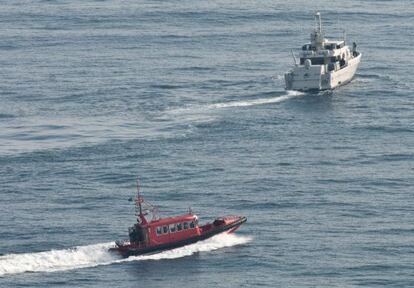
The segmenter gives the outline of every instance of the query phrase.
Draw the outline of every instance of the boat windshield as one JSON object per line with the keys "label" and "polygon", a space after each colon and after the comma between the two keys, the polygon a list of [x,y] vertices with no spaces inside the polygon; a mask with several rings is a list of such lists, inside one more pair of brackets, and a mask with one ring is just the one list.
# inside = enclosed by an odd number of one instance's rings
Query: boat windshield
{"label": "boat windshield", "polygon": [[309,58],[300,58],[300,65],[304,65],[304,64],[307,59],[311,60],[311,64],[314,65],[322,65],[335,62],[337,60],[336,57],[311,57]]}

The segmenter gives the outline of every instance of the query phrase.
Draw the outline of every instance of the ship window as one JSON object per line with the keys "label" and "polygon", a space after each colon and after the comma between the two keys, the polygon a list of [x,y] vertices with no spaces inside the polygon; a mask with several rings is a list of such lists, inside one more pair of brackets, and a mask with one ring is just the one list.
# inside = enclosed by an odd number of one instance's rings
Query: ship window
{"label": "ship window", "polygon": [[190,222],[190,226],[191,230],[193,228],[195,228],[195,224],[192,220],[192,222]]}
{"label": "ship window", "polygon": [[304,45],[302,47],[303,52],[304,51],[308,51],[312,50],[312,45],[308,44]]}
{"label": "ship window", "polygon": [[177,226],[177,231],[181,231],[182,229],[182,223],[178,223]]}
{"label": "ship window", "polygon": [[183,228],[186,230],[187,230],[189,225],[188,226],[188,222],[184,222],[183,224]]}
{"label": "ship window", "polygon": [[163,234],[162,233],[162,228],[163,227],[160,226],[156,227],[156,231],[157,235]]}
{"label": "ship window", "polygon": [[300,65],[304,65],[305,61],[308,59],[310,59],[311,60],[311,64],[314,65],[321,65],[325,64],[324,61],[325,61],[324,57],[313,57],[311,58],[300,58]]}
{"label": "ship window", "polygon": [[320,57],[316,58],[311,58],[311,61],[312,65],[323,65],[324,63],[324,59],[323,57]]}
{"label": "ship window", "polygon": [[345,45],[343,42],[337,45],[336,46],[337,49],[343,48]]}
{"label": "ship window", "polygon": [[176,231],[176,227],[175,224],[170,224],[169,229],[170,227],[170,232],[175,232]]}
{"label": "ship window", "polygon": [[168,226],[163,226],[163,233],[168,233]]}

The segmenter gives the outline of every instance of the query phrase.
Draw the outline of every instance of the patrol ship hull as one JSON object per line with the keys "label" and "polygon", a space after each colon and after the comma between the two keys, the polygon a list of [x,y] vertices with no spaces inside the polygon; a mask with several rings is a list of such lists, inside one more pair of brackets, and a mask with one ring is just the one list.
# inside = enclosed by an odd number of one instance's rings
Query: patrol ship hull
{"label": "patrol ship hull", "polygon": [[163,251],[181,247],[201,241],[222,233],[231,233],[238,229],[241,225],[247,221],[247,218],[242,216],[232,216],[228,217],[217,218],[219,219],[223,219],[223,221],[216,222],[217,220],[210,224],[209,223],[199,227],[201,232],[199,235],[195,235],[185,238],[174,241],[164,243],[149,245],[143,245],[135,243],[132,243],[128,241],[124,242],[116,241],[116,247],[110,248],[109,251],[115,252],[126,258],[130,256],[138,256],[140,255],[157,253]]}

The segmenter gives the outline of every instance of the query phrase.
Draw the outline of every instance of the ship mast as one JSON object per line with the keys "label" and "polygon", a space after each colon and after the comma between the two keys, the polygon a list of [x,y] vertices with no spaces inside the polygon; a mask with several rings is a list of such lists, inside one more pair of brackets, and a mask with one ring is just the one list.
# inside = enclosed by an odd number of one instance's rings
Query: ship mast
{"label": "ship mast", "polygon": [[144,214],[142,212],[142,204],[144,201],[143,197],[140,195],[140,191],[139,180],[138,177],[136,181],[137,189],[137,195],[135,201],[135,209],[141,223],[142,224],[148,223],[147,222],[147,221]]}
{"label": "ship mast", "polygon": [[322,47],[323,42],[324,38],[323,36],[322,29],[321,17],[320,12],[316,12],[318,13],[315,13],[315,25],[316,23],[315,29],[311,34],[311,45],[317,50],[321,49]]}
{"label": "ship mast", "polygon": [[317,25],[316,30],[321,36],[322,34],[322,30],[321,17],[320,12],[317,12],[315,15],[315,20]]}

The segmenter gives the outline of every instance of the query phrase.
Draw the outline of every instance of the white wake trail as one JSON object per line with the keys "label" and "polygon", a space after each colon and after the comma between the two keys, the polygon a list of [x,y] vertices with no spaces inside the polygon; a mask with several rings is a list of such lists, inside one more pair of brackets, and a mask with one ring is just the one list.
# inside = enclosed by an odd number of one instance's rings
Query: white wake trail
{"label": "white wake trail", "polygon": [[45,252],[19,254],[11,254],[0,257],[0,277],[27,272],[49,272],[69,270],[124,262],[135,261],[173,259],[189,256],[195,253],[213,251],[221,248],[239,245],[247,243],[251,240],[249,237],[238,236],[233,234],[220,234],[209,239],[193,244],[179,248],[150,255],[129,257],[125,259],[121,258],[115,254],[108,251],[108,248],[114,246],[114,242],[106,243],[102,243],[93,245],[81,246],[70,249],[45,251]]}
{"label": "white wake trail", "polygon": [[207,107],[211,108],[222,108],[237,107],[241,107],[259,105],[282,102],[292,98],[304,95],[304,93],[297,91],[288,91],[286,95],[279,96],[271,98],[265,98],[257,99],[242,101],[236,101],[221,103],[212,104]]}
{"label": "white wake trail", "polygon": [[167,114],[180,115],[179,116],[196,114],[198,118],[200,113],[211,110],[218,109],[237,107],[244,107],[282,102],[292,98],[304,95],[304,93],[297,91],[287,91],[285,95],[278,96],[269,98],[263,98],[247,100],[222,102],[203,105],[191,105],[186,107],[178,108],[167,111]]}
{"label": "white wake trail", "polygon": [[0,277],[9,274],[16,274],[26,272],[50,272],[64,270],[68,270],[77,268],[88,267],[109,263],[115,259],[108,251],[108,248],[115,244],[111,242],[109,243],[105,243],[83,246],[62,250],[54,250],[35,253],[11,254],[0,257]]}

